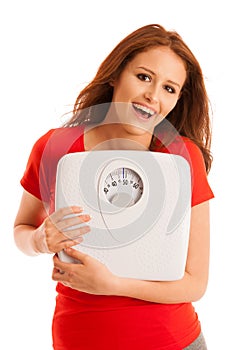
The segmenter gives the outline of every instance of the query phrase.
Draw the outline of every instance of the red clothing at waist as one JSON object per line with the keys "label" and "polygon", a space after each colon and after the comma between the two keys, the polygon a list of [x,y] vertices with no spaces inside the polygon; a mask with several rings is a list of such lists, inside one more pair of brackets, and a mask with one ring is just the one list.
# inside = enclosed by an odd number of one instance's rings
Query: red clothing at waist
{"label": "red clothing at waist", "polygon": [[57,288],[58,293],[53,326],[54,341],[56,346],[56,350],[73,350],[71,349],[79,350],[98,349],[105,350],[109,349],[114,350],[136,350],[145,349],[150,350],[154,349],[167,350],[180,350],[187,346],[199,336],[201,330],[200,323],[196,313],[191,303],[169,304],[161,304],[148,302],[132,298],[112,296],[100,296],[92,295],[73,290],[58,283]]}

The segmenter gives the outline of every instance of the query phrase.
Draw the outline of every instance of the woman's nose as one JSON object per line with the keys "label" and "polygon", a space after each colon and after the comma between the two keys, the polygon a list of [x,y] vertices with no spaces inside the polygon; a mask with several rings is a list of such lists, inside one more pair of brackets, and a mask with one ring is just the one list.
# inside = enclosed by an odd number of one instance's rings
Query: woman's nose
{"label": "woman's nose", "polygon": [[153,86],[149,87],[148,88],[145,93],[145,97],[147,100],[148,101],[152,103],[158,103],[159,101],[159,91],[158,87],[151,87]]}

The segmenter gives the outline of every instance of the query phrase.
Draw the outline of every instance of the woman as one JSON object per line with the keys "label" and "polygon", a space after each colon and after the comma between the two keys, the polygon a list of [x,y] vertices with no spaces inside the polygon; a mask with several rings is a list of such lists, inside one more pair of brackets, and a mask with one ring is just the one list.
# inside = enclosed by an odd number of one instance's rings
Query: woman
{"label": "woman", "polygon": [[[192,304],[203,296],[207,287],[209,259],[209,201],[213,196],[207,177],[212,161],[210,150],[211,136],[208,100],[201,69],[194,55],[176,32],[166,31],[161,25],[147,25],[135,31],[122,40],[102,63],[93,80],[80,93],[76,101],[72,117],[63,128],[51,130],[40,138],[35,144],[30,155],[25,173],[21,181],[24,191],[15,223],[14,232],[16,244],[25,254],[55,253],[54,262],[53,279],[58,282],[56,304],[53,322],[53,345],[55,350],[78,349],[162,349],[166,350],[195,349],[206,349],[205,341],[201,332],[200,322]],[[112,274],[103,264],[91,257],[71,248],[82,241],[82,236],[91,229],[87,226],[91,219],[88,213],[82,216],[82,208],[75,206],[54,211],[54,200],[56,169],[58,160],[67,153],[100,149],[114,149],[127,148],[127,144],[131,148],[179,154],[185,157],[189,162],[192,174],[192,204],[189,248],[184,277],[177,281],[145,281],[134,279],[121,278]],[[83,262],[78,265],[60,261],[56,253],[66,248],[66,254]],[[66,229],[81,222],[87,222],[82,228],[70,230],[68,239]],[[73,217],[66,217],[72,213],[78,214]],[[102,106],[100,114],[98,106]]]}

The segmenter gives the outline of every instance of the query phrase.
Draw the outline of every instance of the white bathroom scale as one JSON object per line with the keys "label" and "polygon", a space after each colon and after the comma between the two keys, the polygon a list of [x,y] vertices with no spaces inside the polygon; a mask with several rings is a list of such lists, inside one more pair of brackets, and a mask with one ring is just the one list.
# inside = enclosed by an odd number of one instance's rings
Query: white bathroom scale
{"label": "white bathroom scale", "polygon": [[[191,200],[191,184],[190,167],[188,163],[182,156],[156,152],[130,150],[102,150],[98,151],[70,153],[61,158],[57,166],[55,204],[56,210],[60,208],[75,205],[83,207],[85,213],[89,214],[92,218],[88,224],[92,230],[83,236],[84,240],[74,248],[90,255],[102,262],[116,275],[124,277],[148,280],[168,281],[181,279],[184,274],[187,256],[190,226]],[[69,262],[79,262],[72,260],[63,251],[58,254],[61,260]]]}

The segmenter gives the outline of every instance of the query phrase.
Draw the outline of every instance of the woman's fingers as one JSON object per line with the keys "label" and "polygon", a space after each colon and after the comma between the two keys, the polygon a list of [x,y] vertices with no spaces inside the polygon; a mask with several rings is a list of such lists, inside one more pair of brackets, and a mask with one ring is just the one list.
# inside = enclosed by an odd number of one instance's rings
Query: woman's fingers
{"label": "woman's fingers", "polygon": [[53,252],[57,252],[69,247],[79,244],[83,240],[81,236],[90,231],[90,227],[84,223],[88,222],[91,219],[89,215],[85,214],[84,216],[82,213],[83,209],[80,207],[66,207],[58,210],[45,219],[43,227],[41,229],[43,232],[41,239],[43,238],[43,243],[45,247],[42,251]]}
{"label": "woman's fingers", "polygon": [[90,217],[91,216],[87,215],[72,214],[68,216],[65,216],[62,220],[58,222],[56,226],[57,226],[58,230],[63,231],[64,231],[71,228],[72,229],[73,227],[84,223],[90,221]]}
{"label": "woman's fingers", "polygon": [[67,207],[61,208],[56,211],[50,215],[50,219],[54,222],[52,223],[57,223],[63,219],[65,217],[74,214],[78,214],[82,213],[83,209],[82,207],[76,206],[70,206],[72,207]]}
{"label": "woman's fingers", "polygon": [[64,234],[68,239],[75,240],[79,237],[89,232],[90,232],[90,226],[86,225],[84,225],[84,226],[63,232],[63,236]]}

